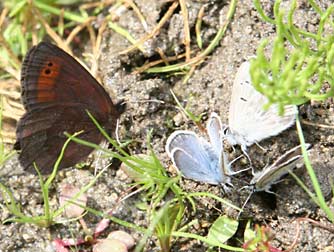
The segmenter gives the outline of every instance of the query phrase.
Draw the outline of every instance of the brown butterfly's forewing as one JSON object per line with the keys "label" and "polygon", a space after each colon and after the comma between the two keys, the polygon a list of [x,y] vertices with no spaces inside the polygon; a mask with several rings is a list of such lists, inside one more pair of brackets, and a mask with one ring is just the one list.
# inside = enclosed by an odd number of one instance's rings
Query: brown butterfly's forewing
{"label": "brown butterfly's forewing", "polygon": [[[25,170],[34,172],[33,163],[35,162],[43,174],[50,173],[66,139],[64,132],[73,133],[83,130],[85,132],[78,137],[97,144],[101,142],[103,138],[101,134],[89,117],[86,110],[90,112],[99,123],[109,132],[114,130],[119,115],[119,111],[101,85],[71,56],[56,46],[42,42],[30,50],[24,60],[21,73],[22,98],[26,112],[19,122],[17,129],[17,139],[16,148],[21,150],[19,159]],[[74,165],[85,158],[93,149],[71,142],[67,148],[59,169]]]}

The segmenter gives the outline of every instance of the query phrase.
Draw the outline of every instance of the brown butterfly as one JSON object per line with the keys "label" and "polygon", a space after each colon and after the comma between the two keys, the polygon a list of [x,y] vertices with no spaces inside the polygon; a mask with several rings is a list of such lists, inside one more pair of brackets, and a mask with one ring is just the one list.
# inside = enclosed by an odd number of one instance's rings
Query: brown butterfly
{"label": "brown butterfly", "polygon": [[[34,161],[43,174],[51,173],[54,165],[67,138],[64,132],[72,133],[84,131],[78,138],[97,144],[104,138],[87,114],[88,110],[93,116],[104,128],[109,133],[115,130],[117,120],[124,109],[124,105],[120,103],[115,105],[103,87],[71,56],[56,46],[46,42],[42,42],[30,49],[25,58],[22,66],[21,75],[22,99],[26,112],[20,120],[16,129],[17,141],[14,148],[21,151],[19,157],[20,162],[26,171],[35,172],[33,165]],[[70,141],[58,169],[69,167],[74,165],[89,155],[93,149]]]}

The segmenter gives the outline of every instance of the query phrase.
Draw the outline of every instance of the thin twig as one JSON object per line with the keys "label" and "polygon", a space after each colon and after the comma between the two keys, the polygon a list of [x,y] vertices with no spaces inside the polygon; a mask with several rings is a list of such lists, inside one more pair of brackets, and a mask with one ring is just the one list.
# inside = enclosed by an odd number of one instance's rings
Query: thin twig
{"label": "thin twig", "polygon": [[72,41],[78,33],[86,27],[89,27],[92,21],[96,19],[95,17],[90,17],[83,23],[81,23],[74,28],[68,36],[66,40],[65,39],[65,44],[68,46]]}
{"label": "thin twig", "polygon": [[301,217],[295,220],[297,222],[296,227],[296,234],[294,239],[292,243],[288,249],[284,251],[287,251],[285,252],[293,251],[293,250],[297,244],[300,233],[301,228],[300,227],[300,223],[303,222],[308,222],[313,225],[319,227],[328,231],[332,233],[334,233],[334,226],[332,223],[330,226],[306,217]]}
{"label": "thin twig", "polygon": [[[6,8],[4,8],[1,13],[0,18],[0,43],[3,47],[11,59],[14,63],[14,66],[16,69],[17,70],[21,64],[20,60],[18,59],[16,55],[12,50],[3,36],[3,30],[2,26],[8,13],[8,9]],[[14,72],[16,71],[15,70],[7,67],[5,68],[9,70],[8,72],[16,78],[17,78],[18,74]],[[8,64],[4,64],[5,67]],[[15,71],[12,71],[13,70]]]}
{"label": "thin twig", "polygon": [[190,60],[191,55],[190,54],[191,51],[190,46],[190,31],[189,26],[188,11],[184,0],[179,0],[181,10],[183,18],[184,30],[184,40],[183,42],[185,46],[186,56],[186,62]]}
{"label": "thin twig", "polygon": [[96,75],[97,75],[98,69],[98,60],[100,56],[100,51],[102,40],[102,36],[108,24],[108,19],[104,19],[98,30],[93,48],[93,55],[94,61],[92,65],[92,72]]}
{"label": "thin twig", "polygon": [[201,49],[202,49],[203,44],[201,36],[201,30],[202,20],[204,15],[205,5],[203,5],[200,9],[198,13],[197,20],[195,26],[196,39],[198,47]]}
{"label": "thin twig", "polygon": [[307,125],[313,126],[321,128],[332,129],[334,129],[334,125],[330,125],[315,123],[305,120],[301,120],[301,123]]}
{"label": "thin twig", "polygon": [[116,1],[114,0],[103,0],[105,1],[100,1],[89,3],[82,4],[80,7],[80,9],[84,9],[82,10],[98,7],[105,7],[109,5],[111,5]]}
{"label": "thin twig", "polygon": [[150,33],[146,36],[137,41],[135,44],[124,50],[119,53],[120,54],[126,54],[133,50],[137,48],[149,39],[153,38],[154,36],[158,34],[161,28],[168,20],[174,12],[174,11],[177,7],[179,3],[178,2],[174,2],[169,8],[168,10],[163,17]]}
{"label": "thin twig", "polygon": [[141,12],[140,11],[136,4],[131,0],[122,0],[125,2],[130,6],[131,6],[131,7],[138,17],[141,22],[142,25],[145,31],[149,30],[148,29],[148,26],[146,22],[145,18]]}
{"label": "thin twig", "polygon": [[161,48],[159,47],[157,48],[156,49],[156,50],[158,53],[160,57],[165,64],[165,65],[169,65],[169,63],[168,59]]}
{"label": "thin twig", "polygon": [[8,8],[4,8],[1,13],[0,18],[0,28],[1,32],[3,30],[1,28],[7,16],[8,12]]}
{"label": "thin twig", "polygon": [[185,57],[185,53],[179,55],[168,57],[167,57],[164,59],[157,60],[152,62],[148,62],[148,63],[138,68],[134,71],[131,73],[136,74],[141,73],[152,67],[156,65],[158,65],[166,61],[166,62],[170,62],[175,61],[177,60]]}
{"label": "thin twig", "polygon": [[58,46],[63,47],[61,48],[68,52],[71,52],[70,48],[68,46],[62,39],[50,26],[46,21],[37,8],[34,8],[33,10],[34,14],[38,17],[39,21],[41,22],[45,29],[48,35],[56,42]]}
{"label": "thin twig", "polygon": [[202,60],[210,54],[219,43],[226,31],[228,26],[230,23],[233,17],[235,11],[237,0],[233,0],[230,4],[229,10],[227,14],[226,18],[221,27],[218,31],[215,37],[212,41],[207,48],[198,55],[197,56],[192,58],[187,62],[185,62],[177,64],[164,67],[160,67],[152,68],[149,69],[145,72],[152,73],[158,73],[175,71],[179,71],[188,68]]}

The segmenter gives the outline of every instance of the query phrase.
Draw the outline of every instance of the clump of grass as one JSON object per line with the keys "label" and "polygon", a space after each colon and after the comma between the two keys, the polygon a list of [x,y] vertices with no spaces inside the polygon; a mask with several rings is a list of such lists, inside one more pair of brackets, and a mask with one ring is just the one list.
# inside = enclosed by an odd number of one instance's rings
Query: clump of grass
{"label": "clump of grass", "polygon": [[[45,181],[44,180],[37,167],[35,167],[38,174],[42,192],[44,205],[44,214],[40,216],[28,216],[23,213],[20,205],[15,199],[12,193],[7,187],[0,183],[0,189],[7,208],[14,217],[8,219],[3,222],[31,223],[41,227],[48,227],[55,223],[55,218],[59,216],[71,202],[70,201],[66,203],[61,207],[57,210],[51,210],[50,205],[49,192],[51,184],[55,178],[57,173],[60,162],[64,154],[66,148],[69,143],[78,133],[71,137],[66,141],[56,162],[53,171]],[[72,200],[74,201],[83,193],[88,190],[101,174],[99,174],[92,182],[87,185],[74,196]]]}
{"label": "clump of grass", "polygon": [[291,104],[299,105],[311,100],[321,101],[334,95],[334,36],[332,32],[328,30],[328,27],[333,27],[333,17],[334,5],[331,5],[328,9],[324,11],[312,1],[311,4],[320,19],[316,32],[313,33],[298,27],[294,24],[294,15],[297,8],[297,1],[293,0],[288,11],[284,11],[280,7],[281,0],[276,0],[274,6],[274,19],[267,17],[262,8],[259,0],[254,0],[254,4],[262,18],[275,26],[277,33],[272,46],[271,56],[269,58],[265,56],[265,49],[268,44],[268,40],[264,40],[257,49],[257,54],[255,58],[251,60],[251,76],[254,87],[268,98],[267,108],[275,102],[279,105],[280,113],[283,113],[284,105]]}
{"label": "clump of grass", "polygon": [[0,169],[4,163],[11,157],[15,154],[15,151],[8,151],[5,145],[3,138],[2,132],[3,124],[2,126],[3,118],[3,104],[2,95],[0,98]]}
{"label": "clump of grass", "polygon": [[[62,6],[81,2],[77,0],[67,1],[52,1],[38,0],[34,1],[18,0],[4,0],[4,6],[8,13],[8,26],[3,30],[2,35],[5,41],[16,55],[25,55],[29,47],[29,41],[34,40],[40,41],[47,34],[45,29],[42,25],[40,29],[36,29],[37,21],[36,16],[36,12],[40,12],[44,16],[49,23],[54,15],[63,18],[71,22],[76,22],[81,23],[85,21],[86,17],[81,14],[72,12],[68,10],[62,10]],[[68,23],[67,26],[73,26],[73,23]],[[59,27],[57,28],[60,30],[63,28]]]}
{"label": "clump of grass", "polygon": [[[170,251],[173,242],[179,237],[185,237],[198,239],[206,243],[211,246],[216,246],[236,251],[242,251],[242,249],[228,246],[221,241],[215,241],[212,235],[208,238],[186,232],[183,231],[196,223],[192,221],[189,224],[185,219],[185,213],[189,204],[194,212],[196,209],[196,197],[209,197],[214,199],[223,204],[240,211],[242,210],[227,201],[217,196],[207,192],[199,192],[191,193],[183,191],[179,184],[180,176],[174,177],[169,177],[164,167],[155,154],[150,144],[150,137],[151,133],[148,134],[147,143],[149,155],[131,155],[124,151],[121,147],[115,140],[111,139],[108,135],[93,117],[89,114],[91,118],[104,136],[111,143],[118,153],[109,150],[77,138],[72,138],[76,142],[100,150],[107,156],[119,159],[126,165],[126,173],[135,180],[132,185],[137,188],[136,192],[141,193],[142,204],[140,204],[141,209],[147,212],[148,227],[145,229],[143,237],[136,247],[135,251],[142,251],[148,239],[155,236],[158,239],[161,250],[165,252]],[[226,233],[226,225],[217,224],[222,233]],[[225,235],[231,237],[234,233]]]}

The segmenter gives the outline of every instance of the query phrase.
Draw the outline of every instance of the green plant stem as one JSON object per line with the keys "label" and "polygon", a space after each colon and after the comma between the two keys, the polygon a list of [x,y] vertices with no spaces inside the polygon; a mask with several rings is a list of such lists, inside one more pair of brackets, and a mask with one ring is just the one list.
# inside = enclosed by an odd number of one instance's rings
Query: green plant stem
{"label": "green plant stem", "polygon": [[311,165],[311,163],[308,157],[307,152],[305,145],[305,142],[300,122],[298,116],[296,120],[296,125],[299,138],[300,142],[302,146],[302,152],[306,168],[312,182],[318,201],[319,206],[321,207],[326,214],[328,218],[331,222],[334,222],[334,215],[331,209],[327,205],[321,190],[318,180],[314,171]]}
{"label": "green plant stem", "polygon": [[[111,29],[112,29],[119,34],[127,39],[131,44],[135,45],[137,41],[135,40],[137,39],[133,38],[131,34],[125,29],[121,27],[115,23],[110,20],[109,20],[108,24]],[[142,45],[138,45],[137,49],[138,48],[142,53],[144,53],[144,49]]]}
{"label": "green plant stem", "polygon": [[172,235],[176,237],[192,238],[203,242],[209,245],[218,247],[231,251],[238,251],[243,252],[244,250],[243,248],[235,247],[216,242],[213,242],[209,239],[205,237],[195,234],[184,232],[174,231],[176,232],[172,232]]}
{"label": "green plant stem", "polygon": [[[33,3],[36,7],[44,11],[54,14],[58,16],[62,13],[61,9],[54,7],[44,3],[45,2],[35,0]],[[76,22],[83,23],[88,19],[86,18],[67,11],[64,11],[63,14],[64,18],[67,19],[71,20]]]}
{"label": "green plant stem", "polygon": [[257,11],[263,20],[274,25],[276,24],[275,20],[272,19],[267,16],[264,12],[263,7],[262,9],[261,4],[259,0],[254,0],[253,3]]}

